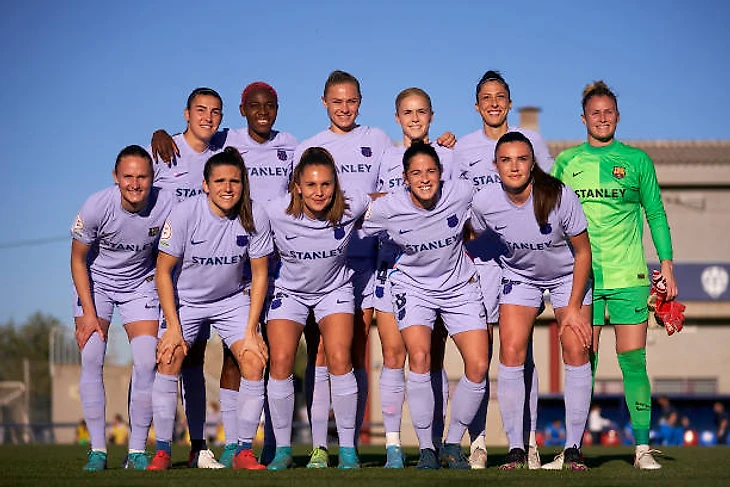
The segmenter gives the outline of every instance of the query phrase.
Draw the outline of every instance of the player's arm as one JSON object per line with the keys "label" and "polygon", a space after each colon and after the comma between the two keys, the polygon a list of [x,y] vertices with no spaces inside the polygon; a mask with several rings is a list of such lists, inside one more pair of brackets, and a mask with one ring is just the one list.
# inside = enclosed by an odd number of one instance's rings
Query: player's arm
{"label": "player's arm", "polygon": [[90,281],[86,259],[90,246],[83,243],[73,238],[71,252],[71,270],[72,278],[83,312],[83,316],[75,318],[76,327],[75,334],[80,351],[84,346],[93,333],[97,332],[102,340],[106,339],[105,333],[103,328],[100,324],[97,315],[91,291]]}
{"label": "player's arm", "polygon": [[180,156],[179,149],[171,136],[163,129],[159,129],[153,133],[151,141],[151,148],[152,156],[155,162],[158,162],[158,158],[160,158],[169,166],[171,165],[174,158]]}
{"label": "player's arm", "polygon": [[179,259],[164,252],[160,251],[157,258],[155,276],[160,304],[163,312],[167,328],[162,337],[160,338],[157,349],[157,359],[158,363],[171,364],[175,350],[181,346],[186,355],[188,347],[183,338],[181,325],[177,311],[175,300],[174,286],[172,280],[172,272]]}

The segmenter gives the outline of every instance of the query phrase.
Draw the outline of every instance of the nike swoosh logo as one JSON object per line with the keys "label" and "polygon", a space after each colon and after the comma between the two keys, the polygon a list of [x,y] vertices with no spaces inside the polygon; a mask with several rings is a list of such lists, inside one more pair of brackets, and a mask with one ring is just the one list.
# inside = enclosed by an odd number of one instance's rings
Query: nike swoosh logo
{"label": "nike swoosh logo", "polygon": [[408,233],[412,231],[412,229],[407,229],[409,230],[399,230],[399,234],[404,234]]}
{"label": "nike swoosh logo", "polygon": [[499,231],[502,230],[506,228],[506,225],[502,226],[497,226],[495,227],[495,231]]}
{"label": "nike swoosh logo", "polygon": [[299,237],[298,236],[298,235],[291,236],[287,235],[285,237],[286,240],[292,240]]}
{"label": "nike swoosh logo", "polygon": [[337,302],[337,304],[345,304],[349,302],[348,300],[342,300],[338,299]]}
{"label": "nike swoosh logo", "polygon": [[146,303],[144,307],[147,309],[150,309],[157,308],[157,306],[151,306],[147,304]]}
{"label": "nike swoosh logo", "polygon": [[197,241],[191,239],[190,243],[192,244],[190,245],[197,245],[201,244],[205,242],[205,240],[201,240]]}
{"label": "nike swoosh logo", "polygon": [[577,171],[579,172],[574,172],[572,173],[572,177],[576,177],[584,172],[585,171]]}
{"label": "nike swoosh logo", "polygon": [[390,167],[388,170],[388,172],[390,172],[399,168],[403,166],[400,165],[395,165],[397,166]]}
{"label": "nike swoosh logo", "polygon": [[480,162],[480,160],[476,160],[476,161],[471,162],[468,164],[470,167],[475,165],[476,164]]}
{"label": "nike swoosh logo", "polygon": [[184,171],[182,172],[178,172],[174,173],[174,177],[179,177],[188,174],[188,171]]}

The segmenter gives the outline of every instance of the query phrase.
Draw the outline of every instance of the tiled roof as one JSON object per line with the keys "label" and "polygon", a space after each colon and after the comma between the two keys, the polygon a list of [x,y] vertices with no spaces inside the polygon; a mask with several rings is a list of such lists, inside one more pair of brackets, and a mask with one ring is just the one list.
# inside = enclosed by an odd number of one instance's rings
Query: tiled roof
{"label": "tiled roof", "polygon": [[[679,165],[692,164],[715,165],[730,165],[730,140],[697,140],[675,141],[649,140],[638,140],[634,141],[622,141],[629,145],[639,148],[648,153],[655,165]],[[565,149],[579,144],[585,141],[552,141],[548,143],[551,154],[555,156]]]}

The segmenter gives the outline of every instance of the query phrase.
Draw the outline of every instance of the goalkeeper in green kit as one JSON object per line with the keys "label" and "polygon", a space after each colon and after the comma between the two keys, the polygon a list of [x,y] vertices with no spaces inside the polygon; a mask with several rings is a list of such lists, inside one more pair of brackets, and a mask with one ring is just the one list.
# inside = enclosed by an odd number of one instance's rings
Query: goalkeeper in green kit
{"label": "goalkeeper in green kit", "polygon": [[581,118],[587,129],[587,142],[562,152],[555,161],[551,173],[573,189],[578,196],[586,214],[593,258],[593,364],[594,376],[597,364],[599,339],[607,308],[610,322],[615,328],[617,357],[623,375],[624,391],[633,429],[636,446],[634,466],[640,469],[657,469],[662,467],[651,455],[656,452],[648,447],[651,416],[651,391],[646,365],[646,344],[648,317],[649,278],[642,241],[643,217],[645,213],[661,266],[661,271],[666,287],[666,301],[674,300],[678,292],[673,272],[671,236],[653,164],[646,153],[615,140],[615,133],[619,118],[616,96],[602,80],[586,87],[583,93]]}

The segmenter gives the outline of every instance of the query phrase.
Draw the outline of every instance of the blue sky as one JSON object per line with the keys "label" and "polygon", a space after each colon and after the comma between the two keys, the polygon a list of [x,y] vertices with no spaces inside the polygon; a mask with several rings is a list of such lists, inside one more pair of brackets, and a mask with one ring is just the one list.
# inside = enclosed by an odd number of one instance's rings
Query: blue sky
{"label": "blue sky", "polygon": [[345,69],[361,79],[364,98],[359,122],[381,127],[396,139],[400,132],[393,119],[393,100],[400,89],[419,85],[432,95],[436,115],[431,133],[449,130],[460,136],[479,128],[481,122],[473,108],[475,84],[486,69],[500,69],[511,85],[514,108],[531,104],[541,107],[540,128],[547,140],[581,140],[585,134],[579,119],[581,89],[591,80],[604,79],[617,91],[622,117],[618,134],[621,139],[730,139],[729,31],[730,5],[712,0],[667,3],[661,1],[567,2],[442,2],[344,1],[292,2],[168,2],[28,1],[4,5],[0,25],[0,59],[3,69],[0,105],[6,111],[0,136],[3,149],[0,158],[6,189],[0,194],[3,233],[0,237],[3,278],[0,283],[0,322],[23,321],[37,309],[72,324],[68,230],[79,207],[90,194],[112,183],[111,170],[116,153],[129,143],[147,144],[154,129],[163,127],[174,133],[185,128],[182,113],[188,93],[199,85],[216,88],[225,99],[223,127],[244,126],[237,108],[241,89],[251,81],[266,80],[280,92],[278,127],[302,140],[325,128],[328,120],[319,100],[326,75],[333,69]]}

